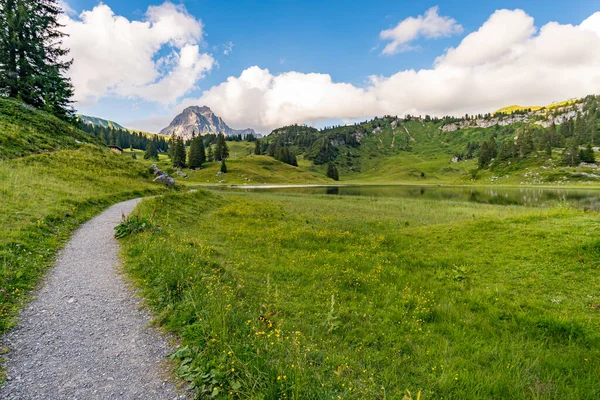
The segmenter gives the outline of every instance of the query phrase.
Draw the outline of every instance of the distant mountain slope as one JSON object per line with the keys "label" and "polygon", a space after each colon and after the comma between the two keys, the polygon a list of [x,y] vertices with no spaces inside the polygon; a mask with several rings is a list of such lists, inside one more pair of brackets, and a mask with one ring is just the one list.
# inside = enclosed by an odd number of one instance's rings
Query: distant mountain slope
{"label": "distant mountain slope", "polygon": [[[600,181],[600,172],[591,172],[582,167],[567,165],[564,159],[566,148],[583,150],[589,145],[596,147],[600,142],[600,96],[588,96],[584,98],[554,104],[537,110],[516,109],[511,113],[506,113],[437,118],[416,116],[387,116],[356,124],[318,129],[301,125],[293,125],[276,129],[260,141],[261,153],[278,158],[285,148],[318,171],[325,171],[329,162],[335,164],[344,180],[397,181],[416,180],[438,182],[449,180],[460,182],[474,182],[478,179],[489,179],[485,183],[503,182],[509,184],[533,182],[532,172],[535,167],[537,182],[562,184],[567,181]],[[494,153],[499,155],[491,167],[488,162],[478,170],[478,158],[484,142],[495,143]]]}
{"label": "distant mountain slope", "polygon": [[229,136],[234,135],[242,135],[243,138],[251,134],[256,135],[253,129],[237,130],[232,129],[225,123],[223,119],[214,114],[210,108],[206,106],[193,106],[185,108],[180,114],[175,117],[169,126],[161,130],[159,134],[166,135],[170,135],[174,134],[187,139],[191,138],[193,132],[201,135],[223,133]]}
{"label": "distant mountain slope", "polygon": [[89,125],[100,126],[100,127],[116,129],[121,129],[126,130],[126,128],[119,124],[113,121],[107,120],[101,118],[95,117],[79,114],[76,115],[78,120]]}

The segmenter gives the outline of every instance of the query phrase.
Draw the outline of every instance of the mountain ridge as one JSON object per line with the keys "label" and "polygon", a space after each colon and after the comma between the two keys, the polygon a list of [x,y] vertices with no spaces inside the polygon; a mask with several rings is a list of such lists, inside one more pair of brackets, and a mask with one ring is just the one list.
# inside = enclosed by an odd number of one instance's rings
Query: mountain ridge
{"label": "mountain ridge", "polygon": [[79,121],[88,125],[96,126],[100,126],[106,128],[126,130],[129,130],[117,122],[97,117],[80,114],[76,114],[76,117]]}
{"label": "mountain ridge", "polygon": [[254,130],[250,128],[239,130],[230,128],[221,117],[217,116],[209,107],[205,106],[190,106],[186,108],[172,120],[170,124],[158,133],[162,135],[174,135],[188,139],[195,133],[200,135],[215,134],[222,133],[228,136],[240,135],[243,137],[250,135],[258,136]]}

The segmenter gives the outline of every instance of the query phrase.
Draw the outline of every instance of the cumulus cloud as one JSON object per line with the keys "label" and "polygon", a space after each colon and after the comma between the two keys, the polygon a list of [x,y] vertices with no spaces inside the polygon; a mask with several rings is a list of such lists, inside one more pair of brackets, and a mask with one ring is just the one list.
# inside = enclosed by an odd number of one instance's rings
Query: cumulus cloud
{"label": "cumulus cloud", "polygon": [[433,39],[443,37],[448,37],[463,32],[463,27],[457,21],[449,17],[438,15],[439,7],[435,6],[426,11],[425,14],[417,17],[409,17],[399,22],[394,28],[385,30],[380,33],[381,40],[390,40],[391,42],[386,45],[381,54],[391,55],[417,48],[409,44],[420,37]]}
{"label": "cumulus cloud", "polygon": [[70,48],[74,63],[69,72],[75,88],[75,100],[83,104],[93,102],[104,96],[113,96],[140,99],[168,104],[172,103],[196,87],[196,83],[212,68],[215,62],[212,56],[201,52],[200,48],[203,38],[203,24],[187,12],[184,6],[166,2],[161,5],[149,7],[142,21],[131,21],[124,17],[115,15],[110,7],[102,3],[76,17],[64,14],[61,18],[61,23],[65,25],[64,32],[70,35],[64,39],[65,46]]}
{"label": "cumulus cloud", "polygon": [[313,123],[330,119],[350,120],[387,114],[458,115],[489,112],[510,104],[539,105],[600,92],[600,11],[576,26],[551,22],[536,30],[533,19],[522,10],[498,10],[478,30],[465,37],[458,46],[448,49],[437,59],[431,69],[405,70],[389,76],[372,76],[363,87],[341,82],[334,82],[329,74],[288,72],[277,75],[256,66],[247,69],[238,77],[230,77],[224,82],[204,92],[200,98],[184,100],[176,109],[192,104],[206,104],[230,124],[238,128],[250,126],[265,132],[282,125],[294,123]]}

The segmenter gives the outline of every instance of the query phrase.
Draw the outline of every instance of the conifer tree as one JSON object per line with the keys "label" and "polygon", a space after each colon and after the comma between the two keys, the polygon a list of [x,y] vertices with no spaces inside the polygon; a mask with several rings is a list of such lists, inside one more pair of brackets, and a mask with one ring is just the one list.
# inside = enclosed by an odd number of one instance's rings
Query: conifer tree
{"label": "conifer tree", "polygon": [[254,154],[257,155],[261,155],[261,147],[260,140],[256,140],[255,145]]}
{"label": "conifer tree", "polygon": [[221,162],[220,171],[223,173],[227,173],[227,167],[225,161],[225,159],[222,159]]}
{"label": "conifer tree", "polygon": [[73,94],[73,88],[70,80],[63,75],[71,67],[72,61],[63,61],[69,51],[62,47],[62,38],[66,35],[59,30],[64,27],[57,22],[61,11],[58,0],[0,0],[0,94],[18,99],[30,105],[47,111],[65,120],[73,120],[73,111],[70,100]]}
{"label": "conifer tree", "polygon": [[484,141],[481,147],[478,162],[479,168],[487,168],[490,162],[491,158],[491,154],[489,146],[487,141]]}
{"label": "conifer tree", "polygon": [[188,163],[189,168],[195,169],[196,168],[200,168],[205,161],[206,161],[206,157],[204,149],[203,140],[201,136],[196,137],[194,133],[190,145],[190,150],[189,154]]}
{"label": "conifer tree", "polygon": [[336,167],[333,163],[334,162],[329,162],[328,165],[328,167],[326,175],[327,177],[337,181],[339,180],[339,176],[338,171]]}
{"label": "conifer tree", "polygon": [[549,139],[548,141],[547,139],[545,151],[547,157],[551,158],[552,156],[552,149],[551,140]]}
{"label": "conifer tree", "polygon": [[208,162],[213,162],[214,160],[214,155],[213,151],[212,146],[209,145],[208,148],[207,154],[207,158]]}
{"label": "conifer tree", "polygon": [[565,148],[563,152],[563,162],[567,165],[572,167],[577,166],[580,161],[579,156],[578,147],[576,138],[573,137],[568,140]]}
{"label": "conifer tree", "polygon": [[175,145],[173,153],[173,157],[172,161],[174,166],[180,168],[186,168],[186,151],[185,144],[182,137],[178,137],[175,142]]}
{"label": "conifer tree", "polygon": [[146,150],[144,155],[144,159],[158,160],[158,152],[155,145],[154,141],[150,141],[146,146]]}
{"label": "conifer tree", "polygon": [[217,140],[215,149],[214,153],[214,157],[216,161],[221,161],[227,159],[229,156],[229,151],[228,147],[226,143],[225,137],[223,133],[221,133],[217,136]]}

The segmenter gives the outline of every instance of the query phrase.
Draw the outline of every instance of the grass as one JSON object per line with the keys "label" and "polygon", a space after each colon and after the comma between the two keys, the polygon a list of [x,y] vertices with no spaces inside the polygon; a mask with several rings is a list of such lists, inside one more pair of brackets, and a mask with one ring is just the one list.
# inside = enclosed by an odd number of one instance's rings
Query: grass
{"label": "grass", "polygon": [[401,398],[408,392],[426,398],[503,398],[594,399],[600,397],[600,297],[598,215],[567,208],[538,209],[457,202],[408,199],[290,195],[259,193],[214,193],[202,190],[191,194],[166,196],[147,200],[140,204],[140,218],[149,218],[159,209],[151,223],[160,228],[127,237],[124,241],[125,266],[149,300],[161,324],[181,336],[183,347],[172,356],[181,362],[177,372],[202,396],[229,398],[342,398],[346,399]]}
{"label": "grass", "polygon": [[0,251],[1,269],[0,292],[0,332],[4,332],[14,325],[17,310],[27,299],[28,292],[33,289],[53,262],[57,252],[80,224],[110,205],[122,200],[162,192],[163,188],[151,182],[147,167],[143,164],[88,144],[76,150],[66,150],[36,155],[0,162],[0,174],[3,178],[0,183]]}
{"label": "grass", "polygon": [[97,139],[49,114],[26,106],[19,102],[0,98],[0,160],[24,156],[28,154],[74,148],[79,147],[81,143],[98,143]]}
{"label": "grass", "polygon": [[15,324],[18,309],[28,300],[29,294],[53,263],[56,253],[80,224],[110,205],[125,199],[164,192],[164,188],[152,183],[147,164],[127,156],[119,156],[97,145],[96,139],[71,125],[44,112],[30,108],[17,101],[0,99],[0,216],[0,333],[4,333]]}
{"label": "grass", "polygon": [[493,113],[491,114],[494,115],[499,113],[503,113],[510,114],[516,111],[522,111],[530,109],[532,111],[536,111],[543,108],[542,106],[526,106],[512,105],[510,106],[504,107],[500,109]]}
{"label": "grass", "polygon": [[[333,183],[333,181],[317,173],[312,173],[307,171],[300,167],[295,167],[285,164],[270,157],[264,156],[245,156],[241,158],[230,158],[226,162],[228,172],[225,174],[218,174],[220,171],[220,162],[206,163],[203,169],[195,171],[185,170],[190,178],[183,180],[178,180],[179,183],[192,184],[216,184],[220,183],[233,184],[290,184],[294,183],[313,184]],[[230,147],[230,153],[233,154],[234,146]]]}

